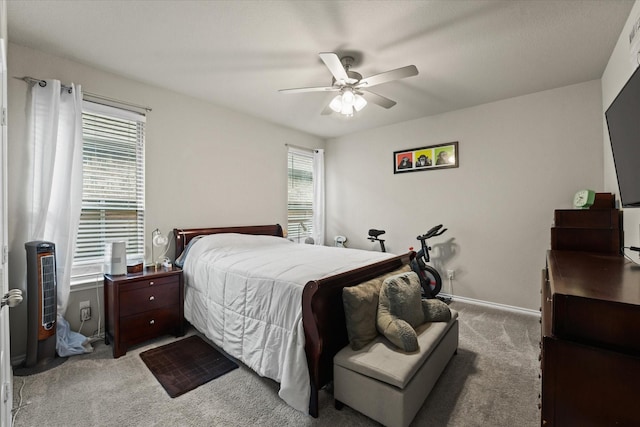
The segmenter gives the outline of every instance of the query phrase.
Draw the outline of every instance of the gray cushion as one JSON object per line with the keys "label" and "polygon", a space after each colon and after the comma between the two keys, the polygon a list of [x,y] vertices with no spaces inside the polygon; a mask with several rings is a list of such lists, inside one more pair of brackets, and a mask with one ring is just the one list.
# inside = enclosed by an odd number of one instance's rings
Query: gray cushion
{"label": "gray cushion", "polygon": [[352,287],[345,287],[343,290],[343,301],[347,331],[351,347],[357,351],[378,336],[378,332],[376,328],[376,319],[380,289],[384,280],[389,277],[410,271],[410,265],[406,265],[394,271]]}
{"label": "gray cushion", "polygon": [[368,344],[361,351],[355,351],[348,346],[343,348],[334,358],[334,363],[345,368],[363,375],[403,389],[439,344],[457,319],[458,315],[455,310],[450,310],[451,318],[446,322],[428,322],[416,327],[419,345],[419,351],[411,353],[402,352],[387,340],[380,336]]}
{"label": "gray cushion", "polygon": [[378,331],[394,344],[405,351],[414,352],[418,350],[417,336],[414,328],[424,322],[425,318],[422,305],[420,280],[414,272],[409,272],[387,278],[381,287],[378,306],[377,325]]}

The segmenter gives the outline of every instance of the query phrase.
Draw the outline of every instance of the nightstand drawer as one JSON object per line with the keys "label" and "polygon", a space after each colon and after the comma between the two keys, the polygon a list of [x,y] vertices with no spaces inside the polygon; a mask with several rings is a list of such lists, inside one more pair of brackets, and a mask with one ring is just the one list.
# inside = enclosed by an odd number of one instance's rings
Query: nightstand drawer
{"label": "nightstand drawer", "polygon": [[180,280],[176,276],[154,277],[153,276],[134,280],[128,280],[121,283],[118,285],[121,287],[120,292],[126,292],[137,289],[158,287],[169,283],[176,283]]}
{"label": "nightstand drawer", "polygon": [[120,316],[128,316],[171,305],[175,305],[179,298],[178,294],[180,290],[178,280],[172,279],[169,283],[165,283],[161,285],[148,286],[130,291],[123,291],[120,295]]}
{"label": "nightstand drawer", "polygon": [[156,336],[175,331],[177,323],[180,320],[178,306],[167,307],[133,316],[125,317],[121,318],[121,341],[125,344],[131,344],[140,342]]}

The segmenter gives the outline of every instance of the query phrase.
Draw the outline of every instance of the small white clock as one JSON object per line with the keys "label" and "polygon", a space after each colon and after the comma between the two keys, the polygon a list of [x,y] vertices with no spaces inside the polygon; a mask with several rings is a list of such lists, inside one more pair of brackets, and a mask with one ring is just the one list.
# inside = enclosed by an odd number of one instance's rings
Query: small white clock
{"label": "small white clock", "polygon": [[576,193],[574,197],[573,202],[574,207],[582,209],[587,209],[592,206],[595,200],[595,191],[586,189],[584,190],[580,190]]}

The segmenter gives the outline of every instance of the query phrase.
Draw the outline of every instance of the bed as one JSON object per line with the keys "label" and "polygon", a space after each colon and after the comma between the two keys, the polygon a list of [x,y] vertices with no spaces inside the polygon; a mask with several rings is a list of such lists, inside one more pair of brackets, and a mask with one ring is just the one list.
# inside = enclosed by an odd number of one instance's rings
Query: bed
{"label": "bed", "polygon": [[[333,356],[348,343],[342,299],[342,288],[354,285],[395,270],[408,262],[414,255],[413,251],[399,256],[377,252],[297,244],[284,239],[281,225],[271,225],[206,228],[174,229],[176,259],[187,250],[182,258],[185,281],[185,318],[217,345],[258,373],[280,383],[280,397],[293,407],[318,417],[318,391],[333,380]],[[291,293],[284,293],[273,283],[286,283]],[[333,253],[340,253],[340,260],[323,268],[324,264],[332,262]],[[264,256],[253,253],[259,246]],[[315,261],[307,261],[312,251]]]}

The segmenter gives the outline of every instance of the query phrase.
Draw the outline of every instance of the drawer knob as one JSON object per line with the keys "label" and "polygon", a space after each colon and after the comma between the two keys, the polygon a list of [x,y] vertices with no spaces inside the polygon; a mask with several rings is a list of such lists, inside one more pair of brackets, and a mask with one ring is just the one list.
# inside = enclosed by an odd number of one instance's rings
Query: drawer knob
{"label": "drawer knob", "polygon": [[149,297],[150,302],[151,301],[155,300],[155,298],[153,295]]}
{"label": "drawer knob", "polygon": [[149,285],[154,285],[154,283],[155,282],[151,281],[150,280]]}
{"label": "drawer knob", "polygon": [[153,325],[155,322],[156,321],[152,319],[149,323],[151,325]]}

